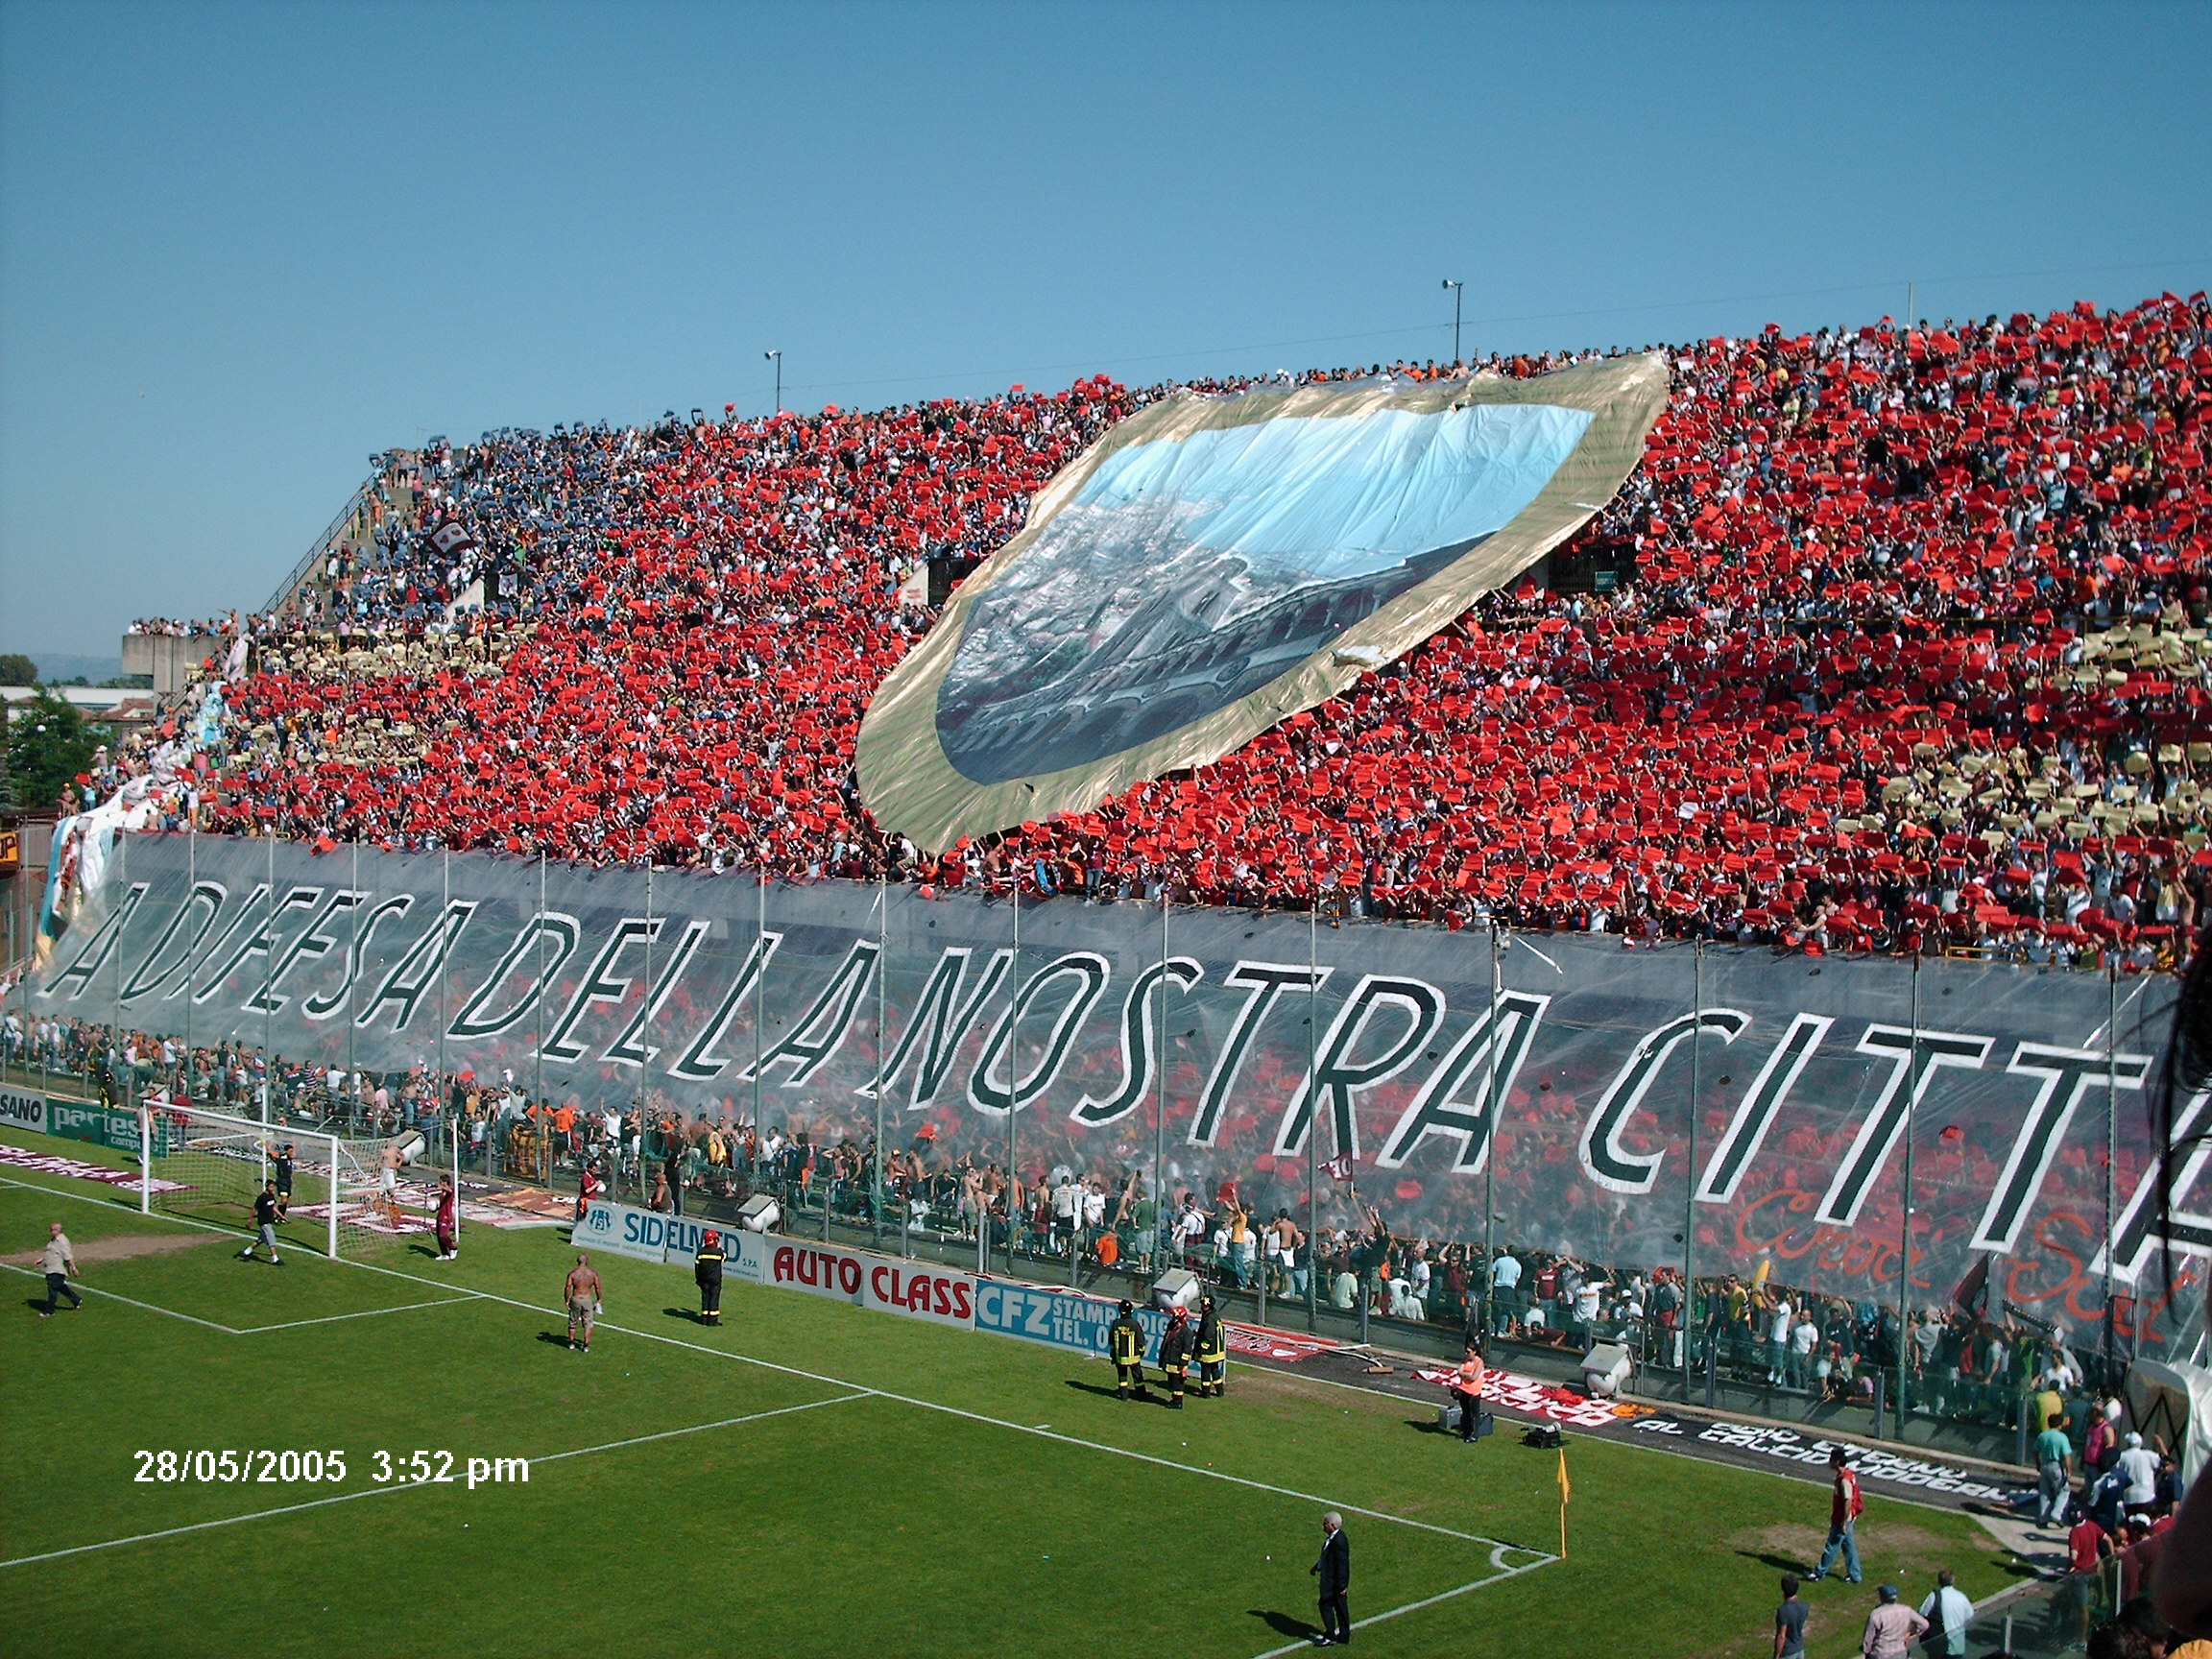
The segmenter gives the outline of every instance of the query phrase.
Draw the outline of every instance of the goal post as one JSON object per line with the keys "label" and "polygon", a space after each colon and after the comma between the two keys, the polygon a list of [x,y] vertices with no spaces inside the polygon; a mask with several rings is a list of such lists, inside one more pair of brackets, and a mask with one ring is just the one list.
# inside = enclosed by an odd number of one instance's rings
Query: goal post
{"label": "goal post", "polygon": [[293,1181],[283,1230],[295,1247],[315,1250],[332,1259],[360,1252],[374,1238],[393,1238],[429,1231],[436,1195],[423,1196],[417,1181],[397,1182],[390,1195],[382,1190],[383,1153],[393,1145],[409,1152],[409,1136],[356,1140],[321,1128],[304,1129],[274,1121],[267,1123],[171,1101],[141,1107],[140,1158],[141,1213],[180,1214],[252,1235],[255,1201],[284,1147],[291,1147]]}

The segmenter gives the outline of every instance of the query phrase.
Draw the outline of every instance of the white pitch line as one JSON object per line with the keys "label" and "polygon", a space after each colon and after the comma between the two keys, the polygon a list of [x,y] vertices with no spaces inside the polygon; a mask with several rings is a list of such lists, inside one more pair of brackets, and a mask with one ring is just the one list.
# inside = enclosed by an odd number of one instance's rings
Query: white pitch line
{"label": "white pitch line", "polygon": [[853,1393],[713,1422],[657,1432],[529,1459],[532,1464],[548,1463],[713,1430],[810,1410],[858,1400],[877,1397],[877,1390],[859,1389]]}
{"label": "white pitch line", "polygon": [[[595,1328],[684,1349],[984,1424],[1294,1499],[1468,1542],[1523,1551],[1537,1557],[1530,1567],[1551,1564],[1559,1558],[1537,1550],[1238,1476],[955,1407],[935,1401],[897,1394],[847,1380],[662,1334],[624,1327],[600,1319]],[[442,1282],[373,1263],[341,1259],[337,1263],[422,1285],[444,1287]],[[474,1290],[477,1297],[554,1319],[564,1317],[563,1311],[491,1292]],[[0,1184],[25,1186],[47,1193],[57,1190],[0,1176]],[[89,1203],[99,1201],[86,1195],[59,1193]]]}
{"label": "white pitch line", "polygon": [[[82,1293],[104,1297],[131,1307],[179,1319],[233,1336],[241,1334],[236,1329],[196,1316],[132,1299],[95,1286],[82,1285]],[[0,1263],[9,1271],[43,1281],[44,1274],[9,1263]]]}
{"label": "white pitch line", "polygon": [[[1557,1558],[1548,1556],[1517,1567],[1507,1565],[1499,1558],[1509,1548],[1520,1548],[1502,1545],[1492,1552],[1491,1564],[1499,1570],[1489,1576],[1352,1622],[1352,1629],[1365,1628],[1397,1617],[1424,1609],[1550,1564]],[[1292,1653],[1309,1650],[1312,1644],[1310,1637],[1259,1655],[1255,1659],[1282,1659]]]}
{"label": "white pitch line", "polygon": [[[460,1294],[427,1302],[356,1311],[248,1328],[234,1328],[175,1310],[131,1298],[104,1287],[80,1282],[82,1294],[104,1297],[133,1308],[188,1322],[236,1337],[321,1324],[370,1317],[484,1299],[483,1293],[464,1288]],[[41,1280],[43,1274],[10,1263],[0,1263],[10,1271]]]}
{"label": "white pitch line", "polygon": [[327,1323],[372,1317],[451,1305],[469,1301],[484,1299],[480,1293],[472,1290],[464,1290],[459,1294],[430,1301],[389,1308],[380,1308],[241,1329],[234,1333],[240,1335],[249,1335]]}
{"label": "white pitch line", "polygon": [[[401,1492],[422,1490],[448,1482],[406,1481],[267,1509],[0,1561],[0,1571],[301,1512],[357,1500]],[[546,1463],[606,1452],[658,1440],[718,1430],[868,1397],[873,1391],[862,1390],[849,1395],[782,1407],[528,1459],[532,1463]]]}
{"label": "white pitch line", "polygon": [[[1213,1479],[1472,1543],[1523,1551],[1538,1557],[1539,1566],[1558,1559],[1545,1551],[1248,1478],[965,1409],[927,1399],[906,1396],[847,1380],[653,1332],[629,1328],[599,1318],[593,1328],[630,1335],[822,1383],[872,1394],[878,1398],[1088,1450],[1110,1454],[1183,1473]],[[480,1290],[478,1296],[549,1318],[563,1317],[560,1310]],[[363,1262],[343,1262],[366,1270],[427,1284],[438,1283],[390,1268]]]}

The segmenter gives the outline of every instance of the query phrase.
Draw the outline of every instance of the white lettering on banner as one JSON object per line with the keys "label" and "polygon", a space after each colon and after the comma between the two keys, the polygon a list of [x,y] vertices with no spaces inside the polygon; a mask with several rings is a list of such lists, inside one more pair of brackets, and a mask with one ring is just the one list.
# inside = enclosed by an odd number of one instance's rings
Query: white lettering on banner
{"label": "white lettering on banner", "polygon": [[[1591,1399],[1560,1385],[1490,1366],[1485,1370],[1482,1397],[1485,1401],[1529,1415],[1584,1428],[1604,1428],[1628,1418],[1647,1415],[1653,1408],[1636,1404]],[[1420,1367],[1413,1373],[1418,1380],[1443,1387],[1451,1387],[1456,1380],[1456,1372]]]}
{"label": "white lettering on banner", "polygon": [[[972,1277],[918,1264],[717,1226],[727,1254],[725,1275],[748,1283],[798,1289],[880,1310],[965,1329],[973,1328],[976,1283]],[[573,1236],[579,1247],[692,1268],[709,1222],[594,1200]]]}
{"label": "white lettering on banner", "polygon": [[1286,1362],[1300,1361],[1335,1349],[1341,1345],[1326,1338],[1292,1336],[1262,1327],[1224,1320],[1227,1348],[1230,1352],[1270,1358]]}
{"label": "white lettering on banner", "polygon": [[47,1101],[43,1094],[12,1088],[0,1088],[0,1123],[43,1132],[46,1126]]}
{"label": "white lettering on banner", "polygon": [[[976,1285],[974,1328],[1103,1358],[1108,1350],[1107,1333],[1118,1312],[1117,1303],[1071,1290],[1029,1286],[985,1278]],[[1145,1358],[1156,1364],[1160,1337],[1167,1323],[1166,1315],[1155,1309],[1136,1309],[1135,1315],[1146,1337]]]}
{"label": "white lettering on banner", "polygon": [[576,1246],[658,1263],[667,1258],[667,1225],[672,1219],[651,1211],[593,1199],[571,1235]]}
{"label": "white lettering on banner", "polygon": [[[1984,1499],[2003,1499],[2008,1490],[1968,1470],[1899,1456],[1877,1449],[1846,1444],[1855,1471],[1863,1479]],[[1707,1423],[1695,1437],[1707,1442],[1737,1447],[1806,1465],[1826,1466],[1834,1442],[1787,1430],[1725,1422]],[[1684,1435],[1687,1428],[1680,1420],[1653,1417],[1634,1425],[1639,1431]]]}
{"label": "white lettering on banner", "polygon": [[[12,1144],[0,1143],[0,1165],[76,1179],[97,1182],[136,1192],[142,1185],[135,1171],[92,1164],[77,1159],[36,1153]],[[188,1184],[156,1177],[151,1181],[151,1191],[160,1193],[193,1190]]]}
{"label": "white lettering on banner", "polygon": [[[2115,1069],[2087,1037],[2110,1013],[2098,981],[2011,969],[1958,970],[1937,989],[1948,1030],[1913,1027],[1903,963],[1827,960],[1816,979],[1756,950],[1715,948],[1705,998],[1681,952],[1618,953],[1618,940],[1561,938],[1547,947],[1544,996],[1492,982],[1466,943],[1378,925],[1331,931],[1324,964],[1295,918],[1251,918],[1169,959],[1140,906],[1071,911],[1042,961],[1066,965],[1031,1012],[1053,1028],[1087,997],[1097,960],[1114,969],[1051,1065],[1025,1051],[1022,1108],[1053,1119],[1052,1160],[1091,1173],[1115,1166],[1114,1139],[1169,1053],[1206,1079],[1195,1099],[1175,1098],[1165,1129],[1186,1151],[1182,1183],[1272,1203],[1296,1177],[1263,1151],[1281,1136],[1283,1101],[1233,1116],[1228,1101],[1249,1075],[1303,1077],[1358,1172],[1425,1166],[1393,1221],[1408,1232],[1449,1232],[1486,1166],[1494,1097],[1537,1069],[1567,1097],[1604,1098],[1575,1159],[1538,1163],[1505,1148],[1516,1195],[1504,1226],[1622,1269],[1647,1266],[1676,1225],[1664,1195],[1681,1161],[1676,1121],[1645,1115],[1697,1046],[1714,1055],[1739,1018],[1763,1064],[1694,1188],[1716,1229],[1714,1266],[1749,1274],[1763,1254],[1790,1260],[1795,1288],[1860,1299],[1892,1282],[1879,1267],[1895,1235],[1859,1216],[1886,1188],[1908,1118],[1936,1109],[2008,1175],[1998,1183],[1924,1182],[1915,1279],[1955,1285],[1982,1253],[2004,1254],[2027,1284],[2055,1285],[2095,1252],[2095,1170],[2107,1140],[2099,1096]],[[536,872],[482,853],[436,863],[363,847],[343,892],[391,895],[376,904],[338,903],[325,862],[299,844],[145,835],[88,890],[74,939],[30,980],[32,1003],[116,1019],[118,1002],[173,1032],[188,998],[202,1042],[268,1040],[285,1053],[375,1070],[400,1070],[441,974],[465,988],[446,1036],[450,1062],[492,1075],[522,1054],[536,980],[549,998],[563,960],[600,990],[631,978],[628,1000],[584,998],[570,1045],[622,1063],[660,1042],[682,1076],[749,1074],[732,1035],[739,1018],[776,1028],[783,1046],[760,1052],[767,1088],[808,1090],[809,1127],[863,1140],[881,1092],[910,1136],[908,1109],[1006,1092],[1009,1058],[990,1041],[1011,987],[1047,981],[1014,965],[998,900],[842,884],[689,884],[682,910],[645,894],[641,872]],[[2130,1181],[2116,1276],[2154,1259],[2164,1230],[2183,1251],[2212,1251],[2201,1201],[2163,1220],[2153,1180]],[[710,924],[680,972],[697,1009],[630,1034],[679,971],[670,930]],[[939,1158],[989,1157],[989,1116],[960,1112],[935,1124]],[[1775,1138],[1801,1115],[1847,1125],[1849,1149],[1785,1151]],[[636,952],[606,954],[622,930],[661,920],[652,986],[640,993]],[[616,1064],[572,1079],[583,1105],[632,1104]],[[2156,1166],[2142,1113],[2121,1116],[2119,1159],[2132,1170]],[[44,1129],[122,1144],[76,1106],[46,1105]],[[2135,1023],[2155,1026],[2172,1006],[2171,976],[2147,977]],[[279,901],[323,894],[275,939],[249,938]],[[879,993],[887,1059],[856,1041]],[[296,958],[263,1009],[232,1006],[281,968]],[[1093,1100],[1076,1076],[1106,1079],[1113,1098]],[[1704,1036],[1666,1021],[1703,1010]],[[1807,1246],[1826,1227],[1855,1248]],[[1628,1000],[1648,1011],[1627,1027],[1614,1018]]]}

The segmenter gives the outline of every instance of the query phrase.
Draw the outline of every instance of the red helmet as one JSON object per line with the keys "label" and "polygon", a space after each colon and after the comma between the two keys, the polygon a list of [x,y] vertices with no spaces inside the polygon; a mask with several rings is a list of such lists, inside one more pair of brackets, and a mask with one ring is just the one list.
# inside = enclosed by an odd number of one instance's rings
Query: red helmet
{"label": "red helmet", "polygon": [[720,1236],[717,1230],[708,1228],[703,1234],[702,1243],[706,1245],[717,1245],[720,1241]]}
{"label": "red helmet", "polygon": [[1169,1314],[1170,1322],[1177,1324],[1186,1322],[1188,1317],[1187,1310],[1179,1305],[1172,1308]]}

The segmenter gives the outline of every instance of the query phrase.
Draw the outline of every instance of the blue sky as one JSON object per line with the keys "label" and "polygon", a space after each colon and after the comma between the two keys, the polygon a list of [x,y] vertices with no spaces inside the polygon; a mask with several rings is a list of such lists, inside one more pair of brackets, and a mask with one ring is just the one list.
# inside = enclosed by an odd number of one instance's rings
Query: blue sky
{"label": "blue sky", "polygon": [[132,615],[199,615],[261,602],[359,481],[371,452],[427,434],[771,402],[770,347],[783,349],[788,404],[858,406],[1067,380],[1097,370],[1132,379],[1450,353],[1450,276],[1463,279],[1471,348],[1631,344],[1901,314],[1910,278],[1926,316],[2113,302],[2212,284],[2212,8],[1187,6],[52,6],[0,2],[0,650],[108,654]]}

